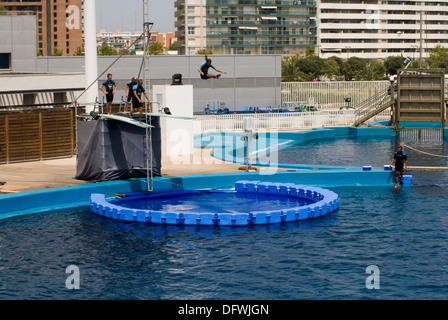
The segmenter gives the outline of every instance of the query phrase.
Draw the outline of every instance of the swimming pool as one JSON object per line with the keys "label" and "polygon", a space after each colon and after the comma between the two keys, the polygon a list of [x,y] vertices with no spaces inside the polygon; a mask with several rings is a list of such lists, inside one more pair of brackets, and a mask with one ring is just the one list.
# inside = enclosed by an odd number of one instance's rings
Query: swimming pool
{"label": "swimming pool", "polygon": [[[330,188],[341,196],[341,206],[338,212],[319,219],[287,224],[238,228],[162,226],[119,222],[93,215],[89,212],[31,215],[17,217],[0,221],[1,257],[0,264],[0,299],[446,299],[448,292],[448,217],[447,174],[414,172],[415,184],[398,194],[392,194],[389,187],[338,187]],[[65,289],[66,267],[74,264],[80,268],[80,290]],[[380,290],[370,290],[365,287],[368,265],[377,265],[380,271]]]}
{"label": "swimming pool", "polygon": [[[92,215],[88,209],[50,214],[23,215],[0,220],[0,299],[291,299],[446,299],[448,292],[448,171],[412,171],[414,182],[412,186],[404,186],[399,194],[392,193],[390,185],[371,180],[357,186],[347,180],[352,173],[357,180],[384,178],[383,172],[364,173],[356,171],[309,170],[304,172],[278,172],[266,178],[284,181],[293,180],[324,186],[338,194],[341,200],[339,211],[318,219],[274,225],[261,225],[236,228],[157,225],[119,222]],[[357,167],[369,159],[372,165],[389,163],[391,154],[397,141],[388,139],[331,138],[302,144],[300,151],[282,149],[277,152],[294,152],[310,157],[311,152],[321,147],[321,152],[331,150],[334,154],[321,157],[323,166],[338,164],[340,159]],[[69,290],[64,286],[68,275],[64,272],[70,264],[80,268],[80,290]],[[366,289],[366,267],[376,265],[380,272],[380,290]],[[227,185],[234,180],[233,175],[193,177],[205,185]],[[442,159],[423,158],[406,150],[410,156],[410,165],[444,164]],[[343,158],[348,151],[370,150],[367,158],[351,157]],[[179,178],[167,181],[189,187],[190,178]],[[418,147],[436,151],[437,144]],[[237,177],[247,179],[252,174],[238,174]],[[445,152],[446,145],[439,145],[441,152]],[[287,159],[287,154],[278,156]]]}

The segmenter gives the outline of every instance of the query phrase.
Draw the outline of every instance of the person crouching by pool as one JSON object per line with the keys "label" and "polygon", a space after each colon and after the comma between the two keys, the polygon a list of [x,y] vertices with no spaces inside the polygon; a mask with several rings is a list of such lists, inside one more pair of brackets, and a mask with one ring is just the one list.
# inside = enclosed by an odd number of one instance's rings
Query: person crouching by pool
{"label": "person crouching by pool", "polygon": [[152,104],[150,103],[149,98],[143,85],[143,81],[138,79],[138,83],[132,89],[132,100],[133,108],[139,110],[139,122],[142,123],[141,118],[142,120],[143,108],[143,106],[142,95],[143,93],[150,107],[151,107]]}
{"label": "person crouching by pool", "polygon": [[210,78],[218,78],[222,75],[221,74],[217,74],[217,75],[208,73],[209,68],[211,68],[223,74],[225,74],[227,73],[223,71],[216,68],[212,65],[212,61],[206,55],[205,57],[205,62],[201,64],[198,70],[201,76],[201,79],[206,80]]}
{"label": "person crouching by pool", "polygon": [[406,154],[403,150],[403,146],[399,146],[397,151],[395,152],[394,157],[391,162],[389,166],[389,169],[393,164],[395,161],[395,169],[396,183],[404,184],[403,183],[403,173],[407,168],[408,158]]}

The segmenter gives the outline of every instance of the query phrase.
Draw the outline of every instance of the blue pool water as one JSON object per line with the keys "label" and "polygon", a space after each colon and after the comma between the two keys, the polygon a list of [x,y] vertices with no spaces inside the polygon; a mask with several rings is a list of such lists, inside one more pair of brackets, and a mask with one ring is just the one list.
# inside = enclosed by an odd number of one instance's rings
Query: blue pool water
{"label": "blue pool water", "polygon": [[[278,151],[269,155],[269,158],[278,159],[278,163],[306,164],[344,166],[362,166],[367,164],[378,167],[390,164],[394,151],[402,142],[417,150],[437,155],[448,155],[448,143],[434,142],[415,142],[403,140],[368,137],[348,137],[346,138],[331,138],[323,140],[310,140],[304,143],[299,143]],[[448,166],[448,158],[430,156],[405,147],[405,151],[409,157],[409,166]],[[259,160],[266,161],[261,156]]]}
{"label": "blue pool water", "polygon": [[287,196],[263,194],[261,195],[231,192],[217,192],[209,193],[205,191],[197,191],[191,194],[184,194],[173,197],[160,197],[162,196],[127,201],[120,201],[119,205],[123,207],[156,211],[173,212],[191,212],[234,213],[260,211],[265,211],[292,208],[303,206],[313,203],[312,201]]}
{"label": "blue pool water", "polygon": [[[161,226],[118,222],[93,215],[89,212],[29,215],[0,221],[0,299],[291,299],[448,299],[448,172],[413,171],[414,184],[403,188],[399,194],[392,193],[390,187],[348,187],[328,188],[338,193],[341,200],[339,211],[317,219],[288,224],[237,228]],[[77,265],[80,271],[80,290],[69,290],[64,286],[68,276],[65,272],[68,265]],[[380,289],[366,289],[366,267],[376,265],[380,272]],[[339,164],[345,153],[359,152],[344,149],[342,140],[335,139],[327,143],[341,143],[333,149],[340,154],[325,164]],[[393,151],[394,143],[378,141],[363,150],[378,150]],[[423,160],[413,153],[409,164],[431,164],[432,159]],[[381,155],[375,160],[379,166],[390,157]],[[311,143],[308,150],[302,151],[308,154],[317,147]]]}

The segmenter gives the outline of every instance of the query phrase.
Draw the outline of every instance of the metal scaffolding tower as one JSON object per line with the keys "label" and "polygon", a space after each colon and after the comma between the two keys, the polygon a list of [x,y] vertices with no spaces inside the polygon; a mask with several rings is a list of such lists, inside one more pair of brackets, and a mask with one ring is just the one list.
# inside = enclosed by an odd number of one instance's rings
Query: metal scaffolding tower
{"label": "metal scaffolding tower", "polygon": [[[150,87],[150,71],[149,54],[148,54],[150,38],[150,33],[153,23],[149,22],[149,0],[143,0],[143,25],[144,47],[143,59],[142,63],[143,75],[143,86],[148,90]],[[146,130],[146,152],[147,182],[147,191],[153,191],[153,167],[152,144],[152,131],[150,126]],[[152,109],[148,100],[145,105],[146,122],[151,126],[151,117],[149,114]]]}

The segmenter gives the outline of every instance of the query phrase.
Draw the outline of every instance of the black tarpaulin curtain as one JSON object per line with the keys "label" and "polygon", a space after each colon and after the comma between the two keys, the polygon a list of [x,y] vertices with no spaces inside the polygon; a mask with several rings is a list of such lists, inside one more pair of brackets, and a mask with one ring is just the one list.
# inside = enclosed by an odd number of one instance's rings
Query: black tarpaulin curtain
{"label": "black tarpaulin curtain", "polygon": [[151,125],[155,126],[150,131],[149,149],[147,153],[146,133],[146,129],[123,122],[109,119],[101,119],[89,121],[78,121],[77,127],[78,147],[78,153],[76,179],[94,182],[117,180],[125,179],[135,177],[147,177],[147,156],[152,158],[152,170],[153,176],[161,176],[161,138],[159,120],[158,116],[151,119]]}

